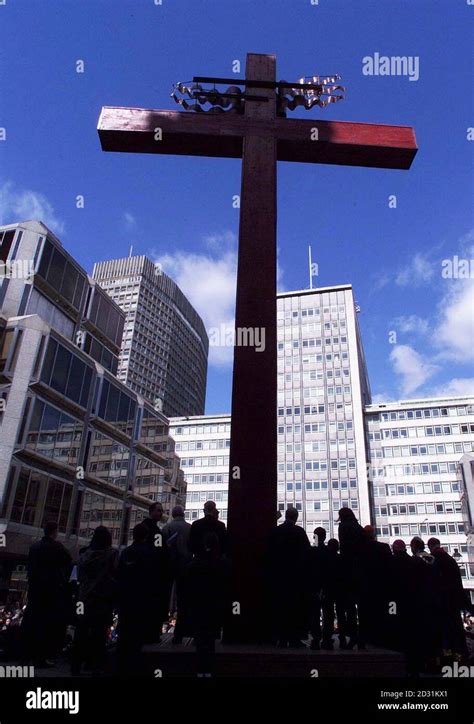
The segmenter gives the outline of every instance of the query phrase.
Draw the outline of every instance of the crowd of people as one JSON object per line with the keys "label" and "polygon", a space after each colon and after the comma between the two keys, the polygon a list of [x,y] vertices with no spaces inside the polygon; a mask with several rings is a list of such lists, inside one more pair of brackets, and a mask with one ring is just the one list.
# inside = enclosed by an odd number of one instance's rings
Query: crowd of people
{"label": "crowd of people", "polygon": [[434,671],[442,660],[468,659],[468,651],[462,612],[474,613],[468,594],[464,589],[458,565],[435,537],[425,544],[419,536],[410,541],[410,555],[403,540],[395,540],[391,546],[377,541],[373,527],[360,525],[351,509],[343,508],[339,511],[339,540],[333,538],[326,542],[326,531],[322,527],[315,530],[315,544],[312,548],[304,531],[296,525],[298,511],[287,509],[285,522],[273,531],[270,551],[276,608],[275,623],[279,646],[301,647],[309,629],[311,636],[311,649],[334,649],[335,617],[340,649],[365,649],[367,644],[401,651],[405,654],[410,672]]}
{"label": "crowd of people", "polygon": [[[86,665],[95,675],[104,670],[107,645],[112,641],[117,644],[117,670],[131,675],[140,671],[142,645],[159,642],[163,631],[172,631],[172,643],[181,644],[184,637],[192,637],[197,651],[198,672],[208,676],[213,668],[215,646],[231,606],[232,551],[226,527],[220,520],[214,501],[204,504],[204,517],[190,524],[185,520],[182,506],[174,506],[171,519],[164,524],[163,506],[157,502],[151,504],[148,518],[134,527],[132,543],[120,552],[113,547],[111,533],[104,525],[96,528],[88,546],[81,550],[76,564],[57,538],[57,525],[51,522],[45,526],[44,537],[30,548],[28,564],[28,600],[21,625],[23,659],[48,667],[63,648],[67,627],[74,624],[74,639],[70,648],[71,674],[79,675]],[[438,539],[431,538],[426,546],[419,537],[412,538],[410,556],[403,541],[397,540],[391,546],[377,541],[372,526],[361,527],[350,508],[340,509],[338,539],[326,540],[326,530],[316,527],[313,547],[302,527],[297,525],[298,511],[289,507],[284,522],[271,531],[265,565],[265,574],[268,605],[267,629],[261,636],[279,647],[303,647],[308,643],[313,650],[334,648],[334,635],[338,637],[340,649],[365,648],[367,644],[404,651],[409,668],[414,674],[441,662],[442,657],[468,658],[462,613],[474,613],[455,560],[442,548]]]}

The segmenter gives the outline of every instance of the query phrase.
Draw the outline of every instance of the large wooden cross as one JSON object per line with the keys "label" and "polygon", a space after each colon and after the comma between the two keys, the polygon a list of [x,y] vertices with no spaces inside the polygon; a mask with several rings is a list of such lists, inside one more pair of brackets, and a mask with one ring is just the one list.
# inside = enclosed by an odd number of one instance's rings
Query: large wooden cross
{"label": "large wooden cross", "polygon": [[233,598],[241,607],[235,607],[227,638],[239,641],[258,641],[269,614],[264,608],[263,587],[264,558],[269,532],[277,522],[277,477],[276,406],[277,395],[276,284],[276,161],[290,161],[404,169],[409,169],[417,149],[413,128],[398,126],[285,118],[277,114],[276,60],[274,55],[248,54],[245,77],[250,83],[244,113],[194,113],[136,108],[103,107],[98,126],[102,150],[110,151],[242,158],[242,171],[236,311],[236,331],[248,328],[265,330],[265,350],[260,352],[253,346],[234,346],[228,515],[235,586]]}

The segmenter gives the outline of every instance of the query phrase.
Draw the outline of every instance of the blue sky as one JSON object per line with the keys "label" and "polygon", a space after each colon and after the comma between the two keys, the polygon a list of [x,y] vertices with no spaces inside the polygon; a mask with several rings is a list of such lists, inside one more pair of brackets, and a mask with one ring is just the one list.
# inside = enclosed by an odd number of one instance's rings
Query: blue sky
{"label": "blue sky", "polygon": [[[472,259],[474,240],[472,153],[474,141],[468,141],[468,128],[474,126],[472,99],[472,52],[474,9],[466,0],[322,0],[315,6],[308,0],[163,0],[160,6],[149,0],[8,0],[0,8],[2,43],[0,54],[0,127],[6,128],[6,140],[0,143],[0,223],[40,217],[58,234],[66,247],[90,272],[94,261],[128,254],[129,248],[162,261],[165,270],[179,282],[209,326],[232,320],[238,211],[231,204],[240,187],[240,160],[102,153],[95,128],[102,104],[176,109],[169,95],[173,82],[197,75],[230,76],[236,58],[245,67],[245,52],[277,53],[277,77],[293,81],[304,75],[340,73],[347,88],[346,100],[322,110],[296,114],[331,120],[365,121],[415,126],[419,152],[410,171],[402,171],[281,163],[278,170],[278,240],[281,289],[290,290],[308,287],[307,247],[310,243],[319,268],[318,286],[351,282],[361,308],[360,321],[372,388],[376,399],[395,399],[433,394],[474,392],[473,353],[473,279],[442,277],[443,259]],[[228,349],[212,348],[206,412],[229,411],[231,362]],[[420,77],[364,76],[362,59],[377,52],[389,56],[419,57]],[[84,195],[85,208],[76,209],[76,196]],[[85,61],[84,73],[76,73],[76,60]],[[397,208],[389,208],[388,196],[397,196]]]}

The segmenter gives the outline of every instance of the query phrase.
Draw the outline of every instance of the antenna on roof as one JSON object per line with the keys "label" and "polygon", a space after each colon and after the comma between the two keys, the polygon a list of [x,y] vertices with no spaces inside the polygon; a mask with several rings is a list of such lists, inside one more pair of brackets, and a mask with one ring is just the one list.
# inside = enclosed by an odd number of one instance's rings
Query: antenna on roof
{"label": "antenna on roof", "polygon": [[129,257],[132,257],[133,247],[133,245],[130,245],[129,253]]}

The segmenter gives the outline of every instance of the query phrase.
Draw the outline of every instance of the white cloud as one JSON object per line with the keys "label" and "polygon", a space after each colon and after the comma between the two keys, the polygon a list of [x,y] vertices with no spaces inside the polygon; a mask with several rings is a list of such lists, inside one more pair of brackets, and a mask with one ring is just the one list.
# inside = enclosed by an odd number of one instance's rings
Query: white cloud
{"label": "white cloud", "polygon": [[[165,255],[154,255],[154,260],[161,263],[163,271],[175,281],[202,317],[207,330],[211,328],[234,328],[237,260],[236,252],[229,247],[235,244],[235,235],[212,235],[205,239],[206,246],[218,249],[222,241],[221,252],[211,255],[204,253],[187,253],[180,251]],[[210,346],[209,363],[219,367],[231,366],[233,358],[233,346]]]}
{"label": "white cloud", "polygon": [[431,281],[435,271],[433,263],[428,260],[426,256],[420,253],[416,253],[409,264],[398,272],[395,279],[396,284],[403,287],[408,286],[418,287]]}
{"label": "white cloud", "polygon": [[41,193],[30,190],[16,190],[11,182],[5,182],[0,187],[0,223],[5,224],[31,220],[41,221],[45,224],[54,232],[58,234],[63,234],[65,227],[64,223],[56,214],[53,207],[46,197]]}
{"label": "white cloud", "polygon": [[444,359],[467,363],[474,361],[474,280],[455,280],[450,283],[450,287],[438,306],[439,314],[433,337],[433,342],[440,351],[440,359]]}
{"label": "white cloud", "polygon": [[237,237],[232,231],[225,231],[227,232],[213,233],[205,236],[203,240],[204,244],[210,251],[222,254],[228,251],[236,251]]}
{"label": "white cloud", "polygon": [[387,393],[377,393],[373,395],[372,396],[372,404],[380,404],[392,402],[395,400]]}
{"label": "white cloud", "polygon": [[136,226],[136,218],[129,212],[124,212],[123,217],[126,226],[129,230],[135,228]]}
{"label": "white cloud", "polygon": [[408,316],[401,316],[394,319],[393,324],[403,333],[413,333],[421,335],[427,334],[429,327],[429,323],[427,319],[423,319],[416,315],[410,315]]}
{"label": "white cloud", "polygon": [[[219,329],[219,334],[211,333],[212,338],[228,339],[227,331],[234,331],[237,266],[237,237],[232,231],[210,234],[202,238],[204,245],[210,253],[187,253],[179,250],[172,254],[160,255],[152,251],[151,256],[154,261],[160,263],[164,272],[175,281],[203,319],[207,331]],[[231,367],[233,359],[233,347],[222,343],[222,346],[211,345],[209,349],[209,364],[218,367]],[[283,274],[282,268],[277,266],[277,279],[280,280]]]}
{"label": "white cloud", "polygon": [[430,395],[440,397],[454,395],[452,396],[474,395],[474,377],[469,378],[454,378],[443,384],[439,385],[428,393]]}
{"label": "white cloud", "polygon": [[401,390],[403,396],[411,394],[424,384],[439,370],[439,367],[423,357],[409,345],[397,345],[391,352],[390,357],[395,373],[401,377]]}

